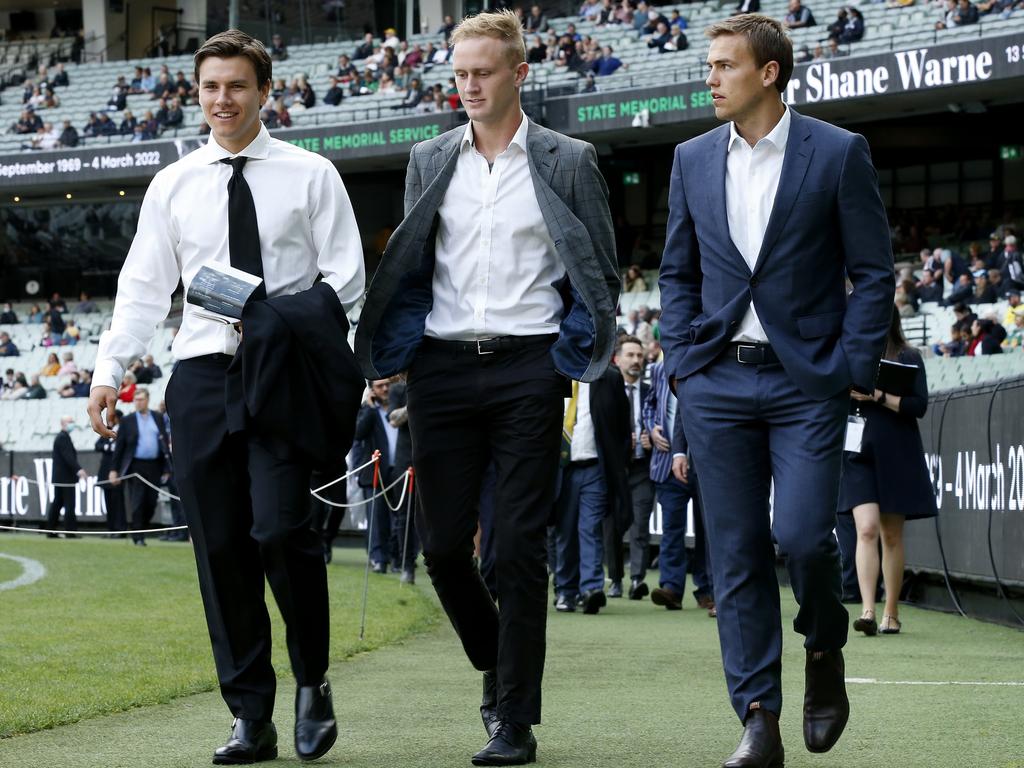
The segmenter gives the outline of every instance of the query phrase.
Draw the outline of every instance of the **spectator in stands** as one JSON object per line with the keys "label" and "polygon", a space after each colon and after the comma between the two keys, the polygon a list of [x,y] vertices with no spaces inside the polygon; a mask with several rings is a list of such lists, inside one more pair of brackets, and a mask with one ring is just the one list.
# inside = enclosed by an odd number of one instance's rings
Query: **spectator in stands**
{"label": "spectator in stands", "polygon": [[260,115],[261,122],[265,125],[268,130],[273,130],[280,127],[277,111],[273,107],[273,103],[268,101],[261,110]]}
{"label": "spectator in stands", "polygon": [[625,333],[629,336],[638,338],[645,346],[655,340],[653,329],[649,323],[641,317],[637,309],[632,309],[627,316],[627,321],[624,327]]}
{"label": "spectator in stands", "polygon": [[957,0],[946,0],[942,20],[936,22],[935,28],[938,30],[947,29],[952,29],[956,24],[956,19],[958,8]]}
{"label": "spectator in stands", "polygon": [[1016,290],[1012,290],[1007,293],[1007,301],[1008,305],[1002,320],[1002,324],[1009,329],[1015,324],[1016,311],[1021,305],[1021,292]]}
{"label": "spectator in stands", "polygon": [[647,41],[647,47],[651,49],[656,49],[660,52],[665,52],[666,46],[671,40],[671,32],[666,22],[659,22],[656,27],[654,32],[650,36]]}
{"label": "spectator in stands", "polygon": [[56,375],[65,375],[78,372],[78,368],[75,362],[73,352],[69,351],[63,352],[63,362]]}
{"label": "spectator in stands", "polygon": [[863,17],[859,9],[852,7],[849,10],[849,18],[843,30],[841,30],[837,39],[839,43],[847,44],[860,41],[863,37],[865,32],[865,26]]}
{"label": "spectator in stands", "polygon": [[971,337],[965,352],[967,356],[998,354],[1002,353],[1001,343],[1007,334],[1004,328],[990,319],[984,318],[976,318],[971,325]]}
{"label": "spectator in stands", "polygon": [[1007,290],[1024,290],[1024,259],[1018,247],[1018,238],[1012,234],[1007,234],[1003,242],[1005,247],[1000,258],[998,267],[1003,275]]}
{"label": "spectator in stands", "polygon": [[30,98],[25,102],[26,106],[34,110],[42,109],[46,107],[46,97],[44,91],[41,90],[39,86],[34,86]]}
{"label": "spectator in stands", "polygon": [[153,356],[147,353],[142,360],[142,366],[139,373],[139,383],[142,383],[142,377],[148,378],[147,384],[162,377],[162,369],[156,364]]}
{"label": "spectator in stands", "polygon": [[40,382],[40,377],[37,375],[33,375],[30,380],[28,390],[23,394],[21,399],[28,400],[44,399],[48,396],[46,390]]}
{"label": "spectator in stands", "polygon": [[987,270],[988,284],[992,289],[997,301],[1006,297],[1009,288],[1003,283],[1001,271],[997,269],[991,269]]}
{"label": "spectator in stands", "polygon": [[29,79],[23,83],[23,89],[21,101],[23,105],[28,103],[32,96],[35,88],[35,80]]}
{"label": "spectator in stands", "polygon": [[64,120],[62,130],[59,137],[59,143],[62,147],[69,148],[75,148],[79,143],[79,136],[77,131],[72,125],[70,120]]}
{"label": "spectator in stands", "polygon": [[277,120],[281,128],[288,128],[292,126],[292,122],[289,110],[282,99],[278,99],[273,102],[272,108],[277,114]]}
{"label": "spectator in stands", "polygon": [[25,322],[29,324],[37,324],[43,322],[44,314],[38,304],[33,304],[26,315]]}
{"label": "spectator in stands", "polygon": [[75,314],[88,314],[95,313],[100,311],[98,305],[91,298],[89,294],[85,291],[81,291],[79,297],[79,301],[74,310]]}
{"label": "spectator in stands", "polygon": [[173,98],[167,111],[164,126],[165,129],[176,129],[182,127],[184,120],[184,114],[182,109],[180,100],[177,98]]}
{"label": "spectator in stands", "polygon": [[760,0],[739,0],[739,1],[734,11],[731,15],[737,15],[747,13],[758,13],[760,10]]}
{"label": "spectator in stands", "polygon": [[107,112],[101,112],[98,116],[96,136],[110,136],[118,134],[118,127],[110,118]]}
{"label": "spectator in stands", "polygon": [[958,254],[949,249],[935,250],[941,254],[943,260],[944,278],[951,284],[956,284],[961,276],[965,274],[970,274],[969,264]]}
{"label": "spectator in stands", "polygon": [[14,387],[16,379],[16,371],[12,368],[8,368],[5,372],[5,377],[0,388],[5,391]]}
{"label": "spectator in stands", "polygon": [[974,286],[972,278],[968,272],[960,275],[952,291],[944,301],[947,306],[972,301],[974,293]]}
{"label": "spectator in stands", "polygon": [[75,346],[78,342],[80,338],[80,331],[73,318],[67,321],[64,334],[62,336],[60,344],[70,346]]}
{"label": "spectator in stands", "polygon": [[99,122],[96,113],[90,113],[87,122],[83,127],[82,134],[85,137],[99,136]]}
{"label": "spectator in stands", "polygon": [[274,61],[285,61],[288,57],[287,47],[280,34],[273,34],[272,37],[271,45],[268,50],[271,58]]}
{"label": "spectator in stands", "polygon": [[450,15],[445,15],[443,19],[443,23],[437,33],[438,34],[443,35],[446,46],[447,46],[449,38],[456,25],[454,18]]}
{"label": "spectator in stands", "polygon": [[43,127],[43,120],[30,109],[22,111],[18,121],[12,127],[12,132],[19,134],[32,134],[37,133],[39,129]]}
{"label": "spectator in stands", "polygon": [[578,14],[579,18],[582,20],[594,21],[601,12],[603,5],[602,0],[584,0],[581,5]]}
{"label": "spectator in stands", "polygon": [[122,121],[119,126],[119,133],[122,135],[133,135],[138,124],[138,120],[134,116],[131,110],[125,110]]}
{"label": "spectator in stands", "polygon": [[133,402],[137,383],[135,375],[129,371],[126,371],[123,377],[121,385],[118,394],[118,399],[122,402],[129,403]]}
{"label": "spectator in stands", "polygon": [[358,77],[358,70],[351,62],[350,58],[345,54],[341,54],[338,59],[338,67],[336,75],[339,80],[342,84],[348,84],[354,79]]}
{"label": "spectator in stands", "polygon": [[47,358],[47,362],[39,372],[39,375],[47,377],[59,375],[60,369],[60,362],[56,353],[50,352]]}
{"label": "spectator in stands", "polygon": [[63,398],[80,398],[89,396],[89,390],[91,386],[91,373],[86,370],[82,370],[84,371],[72,373],[68,384],[58,390],[58,395]]}
{"label": "spectator in stands", "polygon": [[[624,281],[624,292],[633,293],[647,292],[648,288],[639,265],[633,264],[627,269]],[[630,335],[636,335],[634,332]]]}
{"label": "spectator in stands", "polygon": [[142,140],[150,140],[158,137],[160,130],[160,126],[151,110],[147,110],[144,114],[142,122],[137,126],[136,135],[141,135]]}
{"label": "spectator in stands", "polygon": [[160,127],[160,132],[162,132],[166,123],[169,111],[169,106],[167,100],[162,98],[158,105],[155,117],[157,122]]}
{"label": "spectator in stands", "polygon": [[953,21],[956,26],[963,26],[978,23],[979,19],[979,12],[977,7],[968,0],[959,0],[956,11],[954,14]]}
{"label": "spectator in stands", "polygon": [[1014,321],[1003,344],[1004,348],[1015,349],[1019,349],[1024,348],[1024,306],[1017,306],[1012,310]]}
{"label": "spectator in stands", "polygon": [[846,27],[849,17],[848,11],[846,7],[840,7],[837,12],[837,19],[826,27],[827,33],[827,37],[830,39],[839,37]]}
{"label": "spectator in stands", "polygon": [[600,57],[595,60],[591,64],[591,69],[595,76],[606,76],[612,74],[624,65],[621,60],[613,55],[613,48],[609,45],[602,47]]}
{"label": "spectator in stands", "polygon": [[149,67],[143,67],[143,74],[140,83],[140,93],[149,93],[151,94],[157,85],[157,78],[152,73]]}
{"label": "spectator in stands", "polygon": [[55,72],[50,86],[57,87],[65,87],[69,86],[69,78],[63,63],[58,63],[55,68]]}
{"label": "spectator in stands", "polygon": [[19,356],[20,353],[16,344],[11,339],[10,335],[5,331],[0,331],[0,357],[10,357]]}
{"label": "spectator in stands", "polygon": [[119,112],[124,110],[126,106],[127,86],[124,76],[118,76],[117,82],[112,88],[110,96],[106,104],[106,110]]}
{"label": "spectator in stands", "polygon": [[687,38],[679,24],[673,23],[670,28],[670,38],[660,52],[676,52],[686,50],[689,46]]}
{"label": "spectator in stands", "polygon": [[828,50],[825,54],[826,58],[837,58],[849,55],[849,51],[844,50],[840,48],[838,39],[830,38],[828,42]]}
{"label": "spectator in stands", "polygon": [[157,81],[151,92],[151,100],[162,100],[174,94],[174,87],[169,75],[165,72],[161,72]]}
{"label": "spectator in stands", "polygon": [[364,36],[363,41],[355,50],[352,57],[354,61],[364,60],[373,55],[375,46],[374,43],[374,37],[372,33],[367,32]]}
{"label": "spectator in stands", "polygon": [[920,281],[916,285],[917,296],[921,302],[941,302],[942,299],[943,287],[941,283],[936,282],[933,272],[927,270],[923,270]]}
{"label": "spectator in stands", "polygon": [[989,283],[987,272],[981,271],[976,278],[971,303],[980,304],[984,304],[993,303],[996,299],[995,291]]}
{"label": "spectator in stands", "polygon": [[813,14],[809,8],[801,4],[801,0],[789,0],[788,9],[788,13],[784,21],[785,26],[790,29],[796,29],[814,26],[816,23]]}
{"label": "spectator in stands", "polygon": [[527,55],[527,63],[532,64],[538,64],[547,60],[548,54],[547,47],[539,35],[534,35],[528,48]]}
{"label": "spectator in stands", "polygon": [[144,75],[142,66],[136,66],[131,80],[128,87],[128,93],[131,95],[136,95],[148,92],[143,88],[142,83]]}
{"label": "spectator in stands", "polygon": [[308,109],[313,108],[316,104],[316,96],[313,88],[304,75],[297,77],[298,91],[298,100],[304,109]]}
{"label": "spectator in stands", "polygon": [[342,101],[344,97],[344,90],[339,80],[335,75],[330,78],[330,87],[323,97],[324,104],[332,106],[338,106]]}
{"label": "spectator in stands", "polygon": [[5,400],[18,400],[23,398],[29,390],[29,386],[24,373],[19,372],[15,375],[12,383],[10,387],[5,387],[0,399]]}
{"label": "spectator in stands", "polygon": [[12,305],[8,302],[3,305],[3,310],[0,314],[0,324],[5,325],[11,325],[16,324],[19,322],[16,314],[13,309]]}
{"label": "spectator in stands", "polygon": [[[669,22],[666,17],[654,8],[649,7],[646,13],[646,21],[643,25],[640,30],[641,35],[654,35],[658,28],[658,24],[664,24],[667,31],[669,28]],[[574,25],[568,25],[574,29]]]}
{"label": "spectator in stands", "polygon": [[419,78],[413,78],[406,92],[405,97],[401,103],[397,105],[392,105],[391,109],[400,109],[404,110],[413,109],[422,101],[423,95],[423,87]]}
{"label": "spectator in stands", "polygon": [[30,148],[34,150],[52,150],[59,148],[59,140],[60,134],[50,122],[46,122],[36,135],[32,138]]}
{"label": "spectator in stands", "polygon": [[549,25],[546,16],[541,6],[537,4],[532,5],[529,13],[524,20],[524,28],[526,32],[536,33],[547,32]]}

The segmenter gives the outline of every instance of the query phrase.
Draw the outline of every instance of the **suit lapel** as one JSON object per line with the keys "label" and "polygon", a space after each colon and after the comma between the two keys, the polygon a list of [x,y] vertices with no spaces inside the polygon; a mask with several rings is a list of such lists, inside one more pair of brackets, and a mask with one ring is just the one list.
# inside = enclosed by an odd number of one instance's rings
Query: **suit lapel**
{"label": "suit lapel", "polygon": [[554,140],[547,132],[536,125],[533,121],[529,121],[527,137],[528,154],[535,171],[546,184],[551,188],[557,161],[557,155],[555,151],[557,146]]}
{"label": "suit lapel", "polygon": [[772,210],[754,269],[755,274],[760,269],[782,231],[803,183],[813,152],[813,147],[810,141],[810,131],[804,119],[791,109],[791,123],[781,175]]}
{"label": "suit lapel", "polygon": [[709,203],[713,221],[717,223],[719,234],[731,256],[745,269],[749,269],[745,260],[733,241],[729,227],[728,211],[726,193],[726,181],[729,140],[731,132],[728,124],[719,129],[719,135],[712,147],[712,172],[710,178],[714,180],[707,185]]}

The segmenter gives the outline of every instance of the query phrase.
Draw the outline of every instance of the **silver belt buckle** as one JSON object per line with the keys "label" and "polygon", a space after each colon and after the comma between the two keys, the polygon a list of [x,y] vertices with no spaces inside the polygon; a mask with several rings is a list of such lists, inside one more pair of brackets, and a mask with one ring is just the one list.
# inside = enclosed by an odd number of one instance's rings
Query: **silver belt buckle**
{"label": "silver belt buckle", "polygon": [[747,349],[756,349],[756,347],[749,345],[745,345],[739,344],[736,348],[736,354],[737,362],[741,364],[747,364],[741,358],[741,350],[746,348]]}
{"label": "silver belt buckle", "polygon": [[476,343],[478,355],[482,356],[494,354],[494,351],[484,351],[481,347],[481,343],[493,340],[494,339],[477,339]]}

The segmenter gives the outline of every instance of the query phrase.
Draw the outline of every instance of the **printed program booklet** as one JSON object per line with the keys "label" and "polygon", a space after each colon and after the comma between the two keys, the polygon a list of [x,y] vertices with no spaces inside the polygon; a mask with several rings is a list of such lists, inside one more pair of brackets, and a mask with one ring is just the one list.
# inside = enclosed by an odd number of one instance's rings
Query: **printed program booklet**
{"label": "printed program booklet", "polygon": [[915,383],[919,370],[917,366],[881,359],[875,387],[883,391],[901,397],[914,394],[915,388]]}
{"label": "printed program booklet", "polygon": [[212,263],[202,266],[191,282],[185,300],[194,307],[193,314],[209,320],[226,324],[239,323],[244,305],[258,287],[263,282],[261,278],[228,265]]}

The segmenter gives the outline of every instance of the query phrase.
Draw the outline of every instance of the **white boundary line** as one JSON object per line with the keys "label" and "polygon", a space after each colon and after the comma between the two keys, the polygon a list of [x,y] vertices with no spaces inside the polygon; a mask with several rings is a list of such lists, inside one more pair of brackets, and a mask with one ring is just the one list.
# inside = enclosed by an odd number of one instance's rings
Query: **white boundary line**
{"label": "white boundary line", "polygon": [[0,582],[0,591],[5,591],[29,585],[43,578],[46,574],[46,569],[41,563],[33,559],[0,553],[0,558],[11,560],[20,564],[23,569],[23,573],[15,579],[4,582]]}
{"label": "white boundary line", "polygon": [[846,678],[846,684],[853,684],[889,685],[904,686],[986,686],[1009,687],[1024,687],[1024,681],[887,681],[870,678]]}

